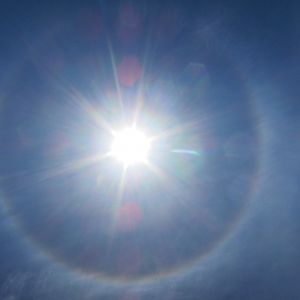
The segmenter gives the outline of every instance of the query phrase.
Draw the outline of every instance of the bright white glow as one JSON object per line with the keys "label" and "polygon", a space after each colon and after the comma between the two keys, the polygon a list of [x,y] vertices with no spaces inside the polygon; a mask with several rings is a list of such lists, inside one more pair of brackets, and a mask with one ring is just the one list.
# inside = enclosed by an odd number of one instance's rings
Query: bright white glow
{"label": "bright white glow", "polygon": [[132,127],[133,128],[127,128],[120,131],[115,134],[114,140],[112,146],[112,155],[122,162],[127,165],[139,162],[146,162],[148,153],[150,146],[150,141],[145,134]]}

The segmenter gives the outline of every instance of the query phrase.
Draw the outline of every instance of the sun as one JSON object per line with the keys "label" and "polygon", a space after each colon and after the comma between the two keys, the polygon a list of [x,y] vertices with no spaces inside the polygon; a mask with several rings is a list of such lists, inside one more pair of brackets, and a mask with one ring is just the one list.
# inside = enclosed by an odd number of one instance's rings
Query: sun
{"label": "sun", "polygon": [[148,154],[150,147],[150,139],[142,132],[138,130],[134,127],[129,127],[119,131],[114,134],[114,139],[112,144],[111,153],[117,159],[125,164],[126,166],[147,161]]}

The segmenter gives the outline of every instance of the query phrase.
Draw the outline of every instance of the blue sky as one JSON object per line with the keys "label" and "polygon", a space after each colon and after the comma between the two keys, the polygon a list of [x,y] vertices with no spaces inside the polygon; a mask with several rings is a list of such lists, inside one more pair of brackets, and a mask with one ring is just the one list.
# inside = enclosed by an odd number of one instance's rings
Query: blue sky
{"label": "blue sky", "polygon": [[[0,141],[1,222],[0,229],[0,298],[9,299],[298,299],[299,245],[299,128],[298,80],[299,76],[299,6],[296,2],[256,1],[203,2],[193,1],[103,1],[46,3],[6,1],[1,8]],[[132,126],[132,122],[152,140],[147,163],[126,167],[108,154],[116,131],[124,127]]]}

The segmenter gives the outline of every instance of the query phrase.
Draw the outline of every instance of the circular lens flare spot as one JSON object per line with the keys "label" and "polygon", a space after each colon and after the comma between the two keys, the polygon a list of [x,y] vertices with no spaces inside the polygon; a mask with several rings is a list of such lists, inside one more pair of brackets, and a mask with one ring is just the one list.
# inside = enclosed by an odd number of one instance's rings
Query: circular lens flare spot
{"label": "circular lens flare spot", "polygon": [[125,128],[115,134],[114,140],[112,146],[112,155],[122,162],[127,165],[139,162],[145,162],[147,159],[148,153],[150,146],[150,141],[144,133],[134,128]]}

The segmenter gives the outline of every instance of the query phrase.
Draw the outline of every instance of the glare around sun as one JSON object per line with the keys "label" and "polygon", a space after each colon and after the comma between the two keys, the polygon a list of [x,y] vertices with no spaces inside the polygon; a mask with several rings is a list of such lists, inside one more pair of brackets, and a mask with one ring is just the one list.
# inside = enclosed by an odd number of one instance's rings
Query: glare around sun
{"label": "glare around sun", "polygon": [[127,165],[146,161],[150,147],[150,141],[144,133],[132,127],[129,127],[115,133],[111,151],[112,155],[120,161]]}

